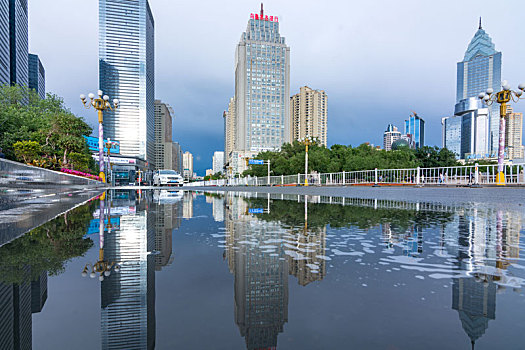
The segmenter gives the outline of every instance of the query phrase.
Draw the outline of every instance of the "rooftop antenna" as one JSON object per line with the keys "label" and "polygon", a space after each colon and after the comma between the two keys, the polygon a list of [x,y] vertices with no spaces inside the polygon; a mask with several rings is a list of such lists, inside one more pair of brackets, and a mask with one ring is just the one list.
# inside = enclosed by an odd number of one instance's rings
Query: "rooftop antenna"
{"label": "rooftop antenna", "polygon": [[264,12],[263,7],[263,3],[261,3],[261,8],[260,17],[263,18]]}
{"label": "rooftop antenna", "polygon": [[480,15],[479,25],[479,29],[482,29],[482,19]]}

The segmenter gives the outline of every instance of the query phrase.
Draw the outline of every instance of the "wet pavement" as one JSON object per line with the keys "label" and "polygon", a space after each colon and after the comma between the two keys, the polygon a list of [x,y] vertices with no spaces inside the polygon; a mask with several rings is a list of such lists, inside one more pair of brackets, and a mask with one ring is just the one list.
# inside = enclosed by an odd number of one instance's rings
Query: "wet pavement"
{"label": "wet pavement", "polygon": [[524,349],[525,274],[523,228],[525,215],[518,194],[503,189],[487,192],[444,192],[440,189],[342,189],[294,188],[284,190],[272,188],[265,192],[187,192],[175,190],[144,191],[135,189],[109,191],[105,197],[93,199],[52,220],[0,248],[0,326],[0,340],[0,344],[19,344],[38,349],[329,349]]}

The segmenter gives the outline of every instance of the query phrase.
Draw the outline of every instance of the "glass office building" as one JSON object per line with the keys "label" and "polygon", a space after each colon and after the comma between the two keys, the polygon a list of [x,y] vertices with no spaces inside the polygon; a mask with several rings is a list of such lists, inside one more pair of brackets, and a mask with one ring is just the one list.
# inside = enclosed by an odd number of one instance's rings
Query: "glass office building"
{"label": "glass office building", "polygon": [[454,153],[458,159],[461,157],[461,128],[462,122],[461,117],[455,116],[442,118],[442,147],[446,148],[450,151]]}
{"label": "glass office building", "polygon": [[406,136],[410,135],[410,139],[412,140],[411,148],[419,148],[424,146],[425,122],[422,118],[417,115],[414,111],[410,116],[408,120],[405,120],[405,127],[404,132]]}
{"label": "glass office building", "polygon": [[[461,101],[470,97],[477,97],[480,93],[484,92],[489,88],[499,91],[501,84],[501,76],[502,54],[496,51],[491,39],[487,33],[481,28],[481,22],[479,28],[469,45],[465,54],[463,61],[457,64],[457,94],[456,103]],[[489,150],[491,154],[496,154],[498,149],[499,137],[499,116],[500,116],[498,104],[493,104],[492,106],[488,106],[490,115],[489,128]]]}
{"label": "glass office building", "polygon": [[10,42],[9,29],[10,25],[9,20],[9,8],[10,0],[0,0],[0,84],[10,84]]}
{"label": "glass office building", "polygon": [[285,43],[285,38],[280,36],[278,17],[265,15],[262,8],[260,14],[252,14],[245,31],[242,35],[236,50],[235,110],[236,116],[236,138],[235,145],[236,151],[255,152],[280,149],[281,145],[286,142],[290,142],[290,50]]}
{"label": "glass office building", "polygon": [[28,81],[28,85],[30,89],[34,89],[43,100],[45,97],[45,70],[40,60],[38,55],[29,54],[29,68]]}
{"label": "glass office building", "polygon": [[27,0],[10,0],[9,5],[9,20],[10,42],[10,80],[12,84],[24,85],[28,86],[28,5]]}
{"label": "glass office building", "polygon": [[154,167],[154,110],[154,20],[147,0],[126,1],[112,0],[99,0],[99,61],[100,89],[112,99],[120,99],[120,107],[115,111],[107,111],[104,115],[104,132],[106,137],[119,141],[122,155],[138,157],[148,161],[150,167]]}

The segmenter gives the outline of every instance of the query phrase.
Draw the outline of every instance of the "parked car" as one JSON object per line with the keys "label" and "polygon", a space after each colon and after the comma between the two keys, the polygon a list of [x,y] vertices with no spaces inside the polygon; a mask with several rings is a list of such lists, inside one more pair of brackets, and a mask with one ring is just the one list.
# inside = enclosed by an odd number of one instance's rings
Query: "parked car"
{"label": "parked car", "polygon": [[181,175],[177,172],[173,170],[156,170],[153,176],[153,186],[183,186],[184,181]]}

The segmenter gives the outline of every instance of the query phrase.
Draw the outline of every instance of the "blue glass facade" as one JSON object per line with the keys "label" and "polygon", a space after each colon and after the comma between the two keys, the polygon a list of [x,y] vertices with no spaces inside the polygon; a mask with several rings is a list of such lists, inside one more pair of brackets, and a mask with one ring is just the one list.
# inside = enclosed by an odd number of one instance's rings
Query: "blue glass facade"
{"label": "blue glass facade", "polygon": [[[456,102],[472,97],[477,97],[480,93],[484,92],[489,88],[499,91],[501,84],[501,76],[502,54],[496,51],[491,39],[487,33],[480,27],[471,41],[468,47],[463,60],[457,64],[457,93]],[[499,109],[497,103],[487,107],[490,112],[489,131],[488,135],[489,139],[489,152],[495,154],[498,148],[499,134]]]}
{"label": "blue glass facade", "polygon": [[255,152],[279,149],[283,143],[290,142],[290,78],[290,50],[285,43],[285,38],[280,36],[277,18],[265,16],[261,15],[252,15],[246,30],[242,35],[236,51],[236,82],[235,86],[236,118],[236,139],[235,146],[236,150]]}
{"label": "blue glass facade", "polygon": [[9,0],[9,19],[10,41],[10,80],[12,84],[24,85],[28,86],[28,5],[27,0]]}
{"label": "blue glass facade", "polygon": [[29,54],[28,79],[28,85],[30,89],[34,89],[43,100],[45,97],[45,70],[38,56],[39,55]]}
{"label": "blue glass facade", "polygon": [[455,116],[450,117],[442,118],[442,125],[443,139],[442,146],[455,154],[458,159],[460,158],[461,154],[461,124],[462,122],[461,117]]}
{"label": "blue glass facade", "polygon": [[0,0],[0,84],[10,84],[10,42],[9,29],[10,25],[9,20],[9,0]]}
{"label": "blue glass facade", "polygon": [[410,146],[413,148],[419,148],[424,146],[425,124],[424,120],[415,113],[413,113],[408,120],[405,120],[405,127],[404,131],[405,135],[411,135],[411,139],[413,144]]}
{"label": "blue glass facade", "polygon": [[120,142],[121,151],[122,155],[139,157],[148,161],[153,168],[154,156],[154,20],[147,0],[99,0],[99,57],[100,87],[104,94],[109,95],[112,100],[116,98],[120,100],[120,107],[115,111],[109,111],[104,114],[104,132],[107,137]]}

